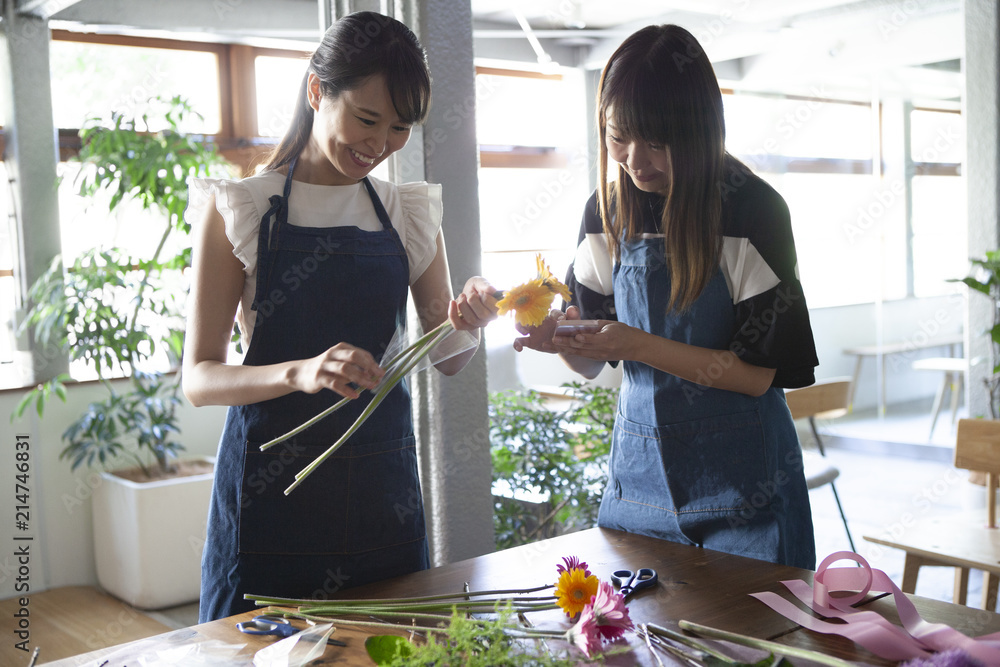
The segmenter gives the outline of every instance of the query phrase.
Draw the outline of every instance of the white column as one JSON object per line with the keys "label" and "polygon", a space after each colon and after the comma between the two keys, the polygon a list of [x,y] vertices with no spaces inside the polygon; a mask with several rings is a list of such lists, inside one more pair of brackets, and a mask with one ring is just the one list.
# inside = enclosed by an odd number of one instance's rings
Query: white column
{"label": "white column", "polygon": [[[49,58],[50,35],[47,21],[16,13],[13,0],[4,3],[2,29],[3,47],[0,51],[0,79],[4,87],[5,118],[4,129],[6,152],[4,159],[11,190],[11,206],[15,215],[18,252],[15,269],[20,295],[18,306],[22,314],[27,308],[27,290],[61,251],[56,175],[58,151],[52,111]],[[33,376],[24,378],[26,385],[55,376],[68,368],[64,350],[44,350],[29,344],[21,353],[27,358],[22,359],[23,367],[32,369]]]}
{"label": "white column", "polygon": [[[421,470],[434,565],[452,562],[494,551],[495,545],[492,520],[491,465],[489,450],[485,345],[462,372],[451,378],[431,373],[421,374],[414,387],[415,425],[422,453]],[[424,178],[443,185],[444,232],[454,289],[457,294],[469,276],[481,273],[478,183],[478,154],[475,120],[475,86],[471,8],[469,0],[410,0],[399,3],[402,20],[415,29],[428,55],[433,84],[430,115],[422,129]]]}
{"label": "white column", "polygon": [[[965,27],[965,89],[963,93],[963,113],[966,123],[966,162],[964,166],[968,197],[968,249],[970,258],[984,258],[986,250],[995,250],[998,246],[998,215],[1000,211],[1000,143],[998,136],[1000,121],[1000,8],[994,0],[966,0],[964,5]],[[978,293],[970,293],[965,327],[967,359],[990,359],[990,339],[981,333],[992,328],[993,316],[990,301]],[[969,417],[990,416],[989,397],[983,381],[993,373],[985,361],[971,368],[969,380],[966,386]]]}
{"label": "white column", "polygon": [[[367,10],[383,12],[407,24],[417,34],[426,51],[432,77],[432,101],[429,119],[414,131],[406,147],[390,159],[390,176],[395,182],[426,181],[443,184],[443,227],[454,291],[460,291],[468,277],[481,273],[478,185],[478,151],[475,127],[475,90],[471,7],[468,0],[319,0],[321,24],[330,11],[340,16],[352,11]],[[420,453],[420,469],[432,563],[439,565],[491,552],[495,547],[492,519],[491,464],[489,449],[485,345],[460,374],[449,378],[430,371],[411,377],[415,429]],[[417,324],[411,313],[411,327]]]}

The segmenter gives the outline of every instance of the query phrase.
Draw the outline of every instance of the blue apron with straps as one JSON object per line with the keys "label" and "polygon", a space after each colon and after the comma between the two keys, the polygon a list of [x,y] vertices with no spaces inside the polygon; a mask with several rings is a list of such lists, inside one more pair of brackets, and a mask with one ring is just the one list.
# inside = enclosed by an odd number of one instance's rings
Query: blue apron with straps
{"label": "blue apron with straps", "polygon": [[[326,600],[339,590],[427,568],[429,563],[408,388],[403,381],[390,392],[373,416],[337,451],[288,496],[283,495],[297,473],[339,438],[372,398],[368,392],[291,439],[261,453],[258,446],[285,433],[341,399],[328,389],[312,395],[298,392],[256,404],[230,407],[219,449],[202,566],[200,623],[254,609],[243,594]],[[271,207],[260,223],[254,333],[243,364],[265,365],[315,357],[340,341],[365,349],[379,360],[398,327],[405,323],[409,278],[407,254],[368,178],[362,179],[383,229],[372,233],[353,226],[316,228],[298,227],[287,221],[294,162],[289,166],[282,195],[271,196]]]}
{"label": "blue apron with straps", "polygon": [[[815,567],[815,550],[810,507],[797,436],[781,390],[773,387],[758,398],[692,383],[637,362],[623,362],[623,377],[613,439],[608,481],[599,512],[599,525],[734,554],[811,569]],[[662,236],[623,243],[620,260],[614,268],[615,308],[621,322],[665,338],[709,349],[728,350],[736,325],[732,300],[721,268],[689,310],[679,314],[669,310],[670,280]],[[728,359],[720,354],[716,366],[704,369],[707,378],[717,377]]]}

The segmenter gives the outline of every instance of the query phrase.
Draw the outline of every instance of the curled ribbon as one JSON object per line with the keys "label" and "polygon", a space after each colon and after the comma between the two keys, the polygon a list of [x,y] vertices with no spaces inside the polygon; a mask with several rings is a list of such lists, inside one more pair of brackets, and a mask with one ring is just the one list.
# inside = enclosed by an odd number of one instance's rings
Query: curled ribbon
{"label": "curled ribbon", "polygon": [[[823,560],[816,572],[812,586],[801,580],[788,580],[780,582],[800,601],[821,616],[839,620],[835,623],[816,618],[786,599],[772,592],[759,592],[751,595],[795,623],[819,633],[839,635],[851,640],[882,658],[899,661],[927,657],[932,653],[958,648],[987,665],[1000,665],[1000,632],[972,638],[944,624],[926,622],[920,616],[912,602],[891,580],[884,572],[872,568],[862,556],[846,550],[832,554]],[[861,611],[851,606],[863,600],[869,592],[892,593],[902,627],[894,625],[874,611]],[[841,560],[855,561],[861,567],[829,568],[831,564]],[[833,597],[835,592],[858,591],[850,595]]]}

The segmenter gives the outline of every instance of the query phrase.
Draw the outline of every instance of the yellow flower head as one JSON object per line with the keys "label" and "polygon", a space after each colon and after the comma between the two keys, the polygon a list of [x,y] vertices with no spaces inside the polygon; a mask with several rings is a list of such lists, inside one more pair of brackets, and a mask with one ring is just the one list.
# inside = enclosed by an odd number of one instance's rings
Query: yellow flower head
{"label": "yellow flower head", "polygon": [[536,261],[538,277],[554,294],[558,294],[566,300],[570,299],[571,293],[567,286],[560,282],[551,272],[543,260],[541,254],[536,254]]}
{"label": "yellow flower head", "polygon": [[498,312],[501,316],[513,311],[517,323],[523,326],[536,326],[542,323],[548,314],[555,294],[546,287],[541,280],[534,280],[506,291],[502,300],[497,304]]}
{"label": "yellow flower head", "polygon": [[571,296],[570,290],[555,277],[544,263],[540,254],[537,254],[536,261],[538,276],[533,280],[506,291],[503,297],[498,303],[498,314],[502,316],[512,311],[515,313],[515,320],[519,325],[532,327],[540,325],[544,321],[548,314],[556,293],[568,300]]}
{"label": "yellow flower head", "polygon": [[564,610],[568,617],[572,618],[582,611],[585,607],[597,593],[599,588],[599,579],[594,575],[588,575],[584,569],[578,568],[566,569],[561,573],[556,586],[556,602]]}

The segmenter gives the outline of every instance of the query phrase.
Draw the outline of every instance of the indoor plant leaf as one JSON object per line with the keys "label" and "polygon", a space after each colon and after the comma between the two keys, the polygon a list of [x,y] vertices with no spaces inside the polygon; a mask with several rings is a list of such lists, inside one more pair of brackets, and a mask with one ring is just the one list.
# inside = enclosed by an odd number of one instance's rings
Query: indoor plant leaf
{"label": "indoor plant leaf", "polygon": [[393,635],[377,635],[368,637],[365,641],[365,648],[370,658],[378,665],[388,665],[398,657],[405,658],[413,654],[413,645],[404,637]]}

